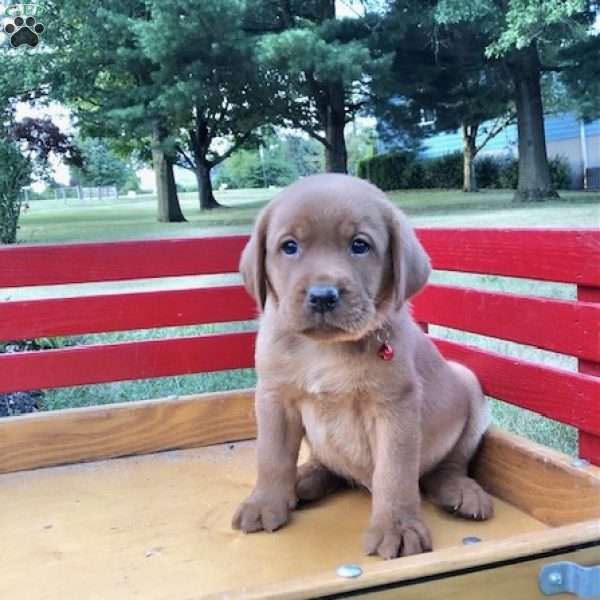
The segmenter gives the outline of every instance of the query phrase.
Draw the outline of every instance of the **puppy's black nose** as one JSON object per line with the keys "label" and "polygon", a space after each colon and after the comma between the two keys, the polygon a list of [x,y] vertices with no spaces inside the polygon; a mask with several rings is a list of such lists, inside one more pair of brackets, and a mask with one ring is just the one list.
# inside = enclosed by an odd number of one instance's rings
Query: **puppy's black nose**
{"label": "puppy's black nose", "polygon": [[308,295],[309,303],[313,311],[323,313],[331,311],[336,307],[339,302],[339,292],[337,288],[329,286],[314,286],[308,289]]}

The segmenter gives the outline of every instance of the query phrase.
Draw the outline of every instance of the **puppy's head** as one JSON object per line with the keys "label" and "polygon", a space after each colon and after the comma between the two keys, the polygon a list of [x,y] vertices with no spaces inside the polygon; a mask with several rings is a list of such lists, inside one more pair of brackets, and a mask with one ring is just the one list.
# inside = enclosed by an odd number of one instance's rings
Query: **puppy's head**
{"label": "puppy's head", "polygon": [[400,306],[425,285],[430,272],[429,259],[403,214],[393,206],[379,189],[360,179],[344,175],[325,174],[303,178],[282,191],[258,216],[253,233],[242,255],[240,269],[247,289],[255,298],[261,310],[270,297],[287,330],[319,339],[335,341],[357,340],[381,325],[389,311]]}

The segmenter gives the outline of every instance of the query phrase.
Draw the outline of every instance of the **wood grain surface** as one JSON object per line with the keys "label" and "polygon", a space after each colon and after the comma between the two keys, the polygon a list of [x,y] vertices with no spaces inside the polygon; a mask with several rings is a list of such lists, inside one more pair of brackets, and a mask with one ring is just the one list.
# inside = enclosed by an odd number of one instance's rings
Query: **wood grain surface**
{"label": "wood grain surface", "polygon": [[[241,235],[185,239],[169,239],[100,243],[22,245],[0,248],[0,287],[56,284],[236,272],[241,251],[249,237]],[[521,277],[596,286],[600,286],[600,231],[592,229],[497,229],[481,228],[457,229],[431,228],[416,231],[431,258],[435,269]]]}
{"label": "wood grain surface", "polygon": [[193,447],[252,438],[256,435],[254,412],[254,392],[249,390],[192,396],[65,410],[0,420],[0,473],[60,464],[89,461],[113,457],[154,452],[178,448]]}
{"label": "wood grain surface", "polygon": [[595,377],[546,366],[439,338],[432,339],[446,358],[459,362],[472,369],[477,375],[486,394],[490,396],[533,411],[548,417],[595,434],[600,433],[600,379]]}
{"label": "wood grain surface", "polygon": [[575,302],[527,296],[442,285],[429,285],[413,299],[413,314],[418,321],[429,323],[512,341],[590,360],[600,360],[600,304],[579,301]]}
{"label": "wood grain surface", "polygon": [[0,287],[31,286],[167,277],[204,274],[215,274],[237,272],[240,255],[248,236],[219,236],[219,237],[88,243],[17,245],[0,247]]}
{"label": "wood grain surface", "polygon": [[570,457],[524,438],[493,428],[486,435],[473,469],[474,475],[490,493],[506,500],[548,525],[557,526],[600,518],[600,468],[594,466],[574,467]]}
{"label": "wood grain surface", "polygon": [[[583,566],[596,566],[600,561],[600,547],[594,547],[550,557],[522,562],[505,566],[493,566],[489,568],[463,575],[453,575],[434,580],[395,587],[384,591],[367,592],[352,597],[367,600],[482,600],[547,600],[548,596],[541,592],[538,582],[539,571],[545,566],[557,561],[571,561]],[[574,596],[565,594],[554,595],[555,600],[574,600]]]}
{"label": "wood grain surface", "polygon": [[[578,430],[578,446],[579,456],[590,461],[596,465],[600,465],[600,432],[592,433],[582,430]],[[578,286],[577,291],[577,296],[578,300],[588,303],[593,303],[595,306],[600,307],[600,286],[596,287]],[[593,360],[579,359],[578,366],[580,372],[600,378],[600,358]],[[600,348],[600,334],[596,339],[596,343]],[[600,403],[600,396],[596,398],[596,402]]]}
{"label": "wood grain surface", "polygon": [[[0,562],[0,599],[25,598],[33,600],[132,600],[188,600],[232,589],[243,592],[258,585],[273,585],[278,591],[286,590],[286,581],[300,578],[306,587],[317,586],[320,576],[336,581],[335,568],[342,563],[358,562],[366,569],[391,568],[395,578],[415,571],[415,558],[387,562],[363,555],[362,536],[369,519],[370,494],[357,489],[336,494],[319,503],[294,512],[290,524],[276,533],[247,535],[231,529],[230,523],[237,504],[249,493],[255,482],[255,454],[253,442],[237,443],[10,474],[0,476],[2,494]],[[497,543],[506,544],[511,535],[527,535],[532,540],[548,531],[545,525],[501,500],[496,501],[496,518],[486,522],[464,521],[426,504],[423,517],[432,529],[435,552],[418,558],[418,569],[424,574],[452,555],[457,566],[463,560],[477,561],[478,553]],[[465,536],[478,536],[482,541],[476,553],[461,544]]]}
{"label": "wood grain surface", "polygon": [[110,294],[50,299],[0,302],[0,340],[26,339],[30,338],[75,335],[94,333],[226,322],[255,319],[257,313],[256,304],[241,286],[228,285],[222,287]]}
{"label": "wood grain surface", "polygon": [[6,354],[0,354],[0,392],[5,392],[69,386],[127,380],[151,378],[254,367],[254,332],[231,333],[90,345],[84,345],[52,350]]}

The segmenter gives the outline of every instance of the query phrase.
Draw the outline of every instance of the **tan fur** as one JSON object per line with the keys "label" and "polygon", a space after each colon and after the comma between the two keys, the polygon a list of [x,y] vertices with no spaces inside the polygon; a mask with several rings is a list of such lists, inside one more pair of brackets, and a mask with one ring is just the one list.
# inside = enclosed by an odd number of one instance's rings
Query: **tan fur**
{"label": "tan fur", "polygon": [[[404,215],[374,186],[350,176],[328,174],[304,178],[286,189],[258,216],[254,233],[243,254],[240,269],[246,285],[262,311],[256,349],[258,442],[257,446],[258,474],[256,488],[235,514],[232,525],[247,532],[276,529],[285,524],[297,502],[317,499],[339,487],[342,481],[367,487],[374,495],[370,524],[365,536],[365,552],[388,558],[431,550],[431,536],[420,515],[419,482],[432,501],[464,517],[487,519],[493,512],[491,500],[467,474],[467,467],[488,424],[488,409],[475,375],[463,366],[446,361],[412,319],[406,301],[424,286],[430,273],[429,260]],[[322,314],[310,309],[306,292],[313,285],[335,286],[341,293],[336,309]],[[303,435],[312,450],[310,462],[296,469],[299,448]],[[351,242],[358,236],[372,246],[363,256],[350,252]],[[396,352],[392,361],[383,361],[377,354],[384,338]],[[298,255],[286,256],[281,249],[282,242],[292,239],[300,245]]]}

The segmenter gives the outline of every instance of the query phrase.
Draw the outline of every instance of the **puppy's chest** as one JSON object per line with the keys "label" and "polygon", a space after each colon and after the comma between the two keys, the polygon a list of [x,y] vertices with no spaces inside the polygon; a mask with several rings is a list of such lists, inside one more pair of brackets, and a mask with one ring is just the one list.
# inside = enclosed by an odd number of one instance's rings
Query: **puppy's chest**
{"label": "puppy's chest", "polygon": [[389,363],[383,363],[374,353],[371,357],[368,352],[342,352],[326,345],[305,345],[279,355],[278,365],[279,377],[284,376],[287,384],[295,387],[307,439],[312,451],[324,465],[345,478],[351,479],[370,488],[373,469],[373,451],[375,439],[375,423],[376,401],[388,388],[390,373],[382,370],[395,368]]}
{"label": "puppy's chest", "polygon": [[307,441],[313,454],[327,467],[341,476],[355,481],[369,488],[371,483],[374,462],[373,451],[375,440],[375,418],[369,410],[360,410],[361,399],[351,396],[344,398],[319,396],[305,399],[301,404],[300,408]]}
{"label": "puppy's chest", "polygon": [[377,383],[377,370],[373,368],[373,362],[362,356],[344,356],[328,350],[317,350],[311,351],[307,349],[298,357],[291,357],[288,362],[287,369],[291,381],[305,392],[311,395],[344,395],[356,393],[368,393]]}

